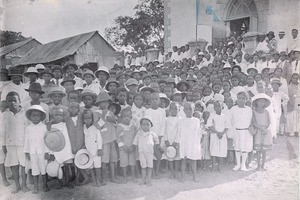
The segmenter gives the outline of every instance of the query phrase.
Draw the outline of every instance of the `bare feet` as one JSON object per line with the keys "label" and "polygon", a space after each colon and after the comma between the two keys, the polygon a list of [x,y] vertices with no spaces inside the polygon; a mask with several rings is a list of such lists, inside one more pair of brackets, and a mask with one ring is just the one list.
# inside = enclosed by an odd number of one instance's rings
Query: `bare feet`
{"label": "bare feet", "polygon": [[195,183],[198,183],[198,180],[194,175],[193,180]]}
{"label": "bare feet", "polygon": [[11,193],[14,194],[18,193],[21,189],[21,187],[20,186],[16,187],[13,191],[12,189]]}
{"label": "bare feet", "polygon": [[31,190],[25,185],[23,186],[22,187],[22,191],[26,193],[27,192]]}
{"label": "bare feet", "polygon": [[32,192],[34,194],[39,194],[38,188],[34,188]]}
{"label": "bare feet", "polygon": [[11,184],[6,180],[2,180],[4,181],[2,182],[5,187],[7,187]]}
{"label": "bare feet", "polygon": [[133,183],[137,183],[138,181],[138,179],[136,178],[132,178]]}
{"label": "bare feet", "polygon": [[85,178],[81,183],[79,183],[80,186],[88,184],[90,182],[89,178]]}
{"label": "bare feet", "polygon": [[146,184],[145,181],[143,181],[138,184],[141,186],[142,186]]}
{"label": "bare feet", "polygon": [[47,185],[43,187],[43,191],[46,192],[50,191],[50,187],[49,189],[48,185]]}

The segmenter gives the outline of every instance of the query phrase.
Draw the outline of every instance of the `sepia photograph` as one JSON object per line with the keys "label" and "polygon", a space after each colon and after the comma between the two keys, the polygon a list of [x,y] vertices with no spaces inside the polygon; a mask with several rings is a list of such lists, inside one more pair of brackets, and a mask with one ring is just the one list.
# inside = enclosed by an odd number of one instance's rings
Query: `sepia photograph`
{"label": "sepia photograph", "polygon": [[0,0],[0,200],[205,200],[296,200],[300,199],[299,188],[300,77],[300,0]]}

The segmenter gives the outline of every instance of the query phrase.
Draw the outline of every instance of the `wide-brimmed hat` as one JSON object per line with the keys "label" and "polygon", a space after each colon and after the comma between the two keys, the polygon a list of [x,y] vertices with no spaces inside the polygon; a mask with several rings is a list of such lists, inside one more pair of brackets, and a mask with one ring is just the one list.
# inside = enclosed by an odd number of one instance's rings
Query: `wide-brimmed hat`
{"label": "wide-brimmed hat", "polygon": [[29,120],[30,118],[30,116],[33,111],[38,111],[42,113],[41,121],[44,121],[46,117],[46,113],[44,109],[39,105],[32,105],[26,112],[26,116]]}
{"label": "wide-brimmed hat", "polygon": [[82,75],[83,74],[83,70],[81,68],[77,69],[74,73],[76,75],[77,74],[78,75]]}
{"label": "wide-brimmed hat", "polygon": [[99,102],[107,101],[111,100],[109,94],[107,92],[103,91],[99,93],[96,100],[96,104],[101,103]]}
{"label": "wide-brimmed hat", "polygon": [[267,103],[266,103],[265,107],[266,109],[269,105],[270,107],[271,102],[270,97],[264,93],[260,93],[258,94],[253,97],[252,98],[252,105],[253,107],[257,107],[257,100],[260,99],[265,99]]}
{"label": "wide-brimmed hat", "polygon": [[128,79],[125,83],[126,86],[135,85],[139,85],[138,81],[135,79],[132,78]]}
{"label": "wide-brimmed hat", "polygon": [[63,172],[61,167],[57,161],[55,160],[50,162],[49,162],[46,167],[46,172],[48,176],[53,177],[57,177],[58,179],[62,179],[63,175]]}
{"label": "wide-brimmed hat", "polygon": [[67,82],[72,82],[74,86],[76,83],[77,82],[73,79],[67,76],[66,75],[63,79],[62,83],[61,81],[61,86],[62,86]]}
{"label": "wide-brimmed hat", "polygon": [[36,65],[35,66],[35,67],[38,71],[40,69],[45,70],[46,69],[44,65],[42,64],[38,64]]}
{"label": "wide-brimmed hat", "polygon": [[247,71],[248,75],[250,71],[253,70],[256,72],[257,75],[258,71],[256,68],[248,68]]}
{"label": "wide-brimmed hat", "polygon": [[50,97],[55,94],[59,94],[64,97],[65,95],[66,97],[66,94],[61,87],[55,86],[57,87],[52,87],[50,93],[49,92],[48,97],[52,98]]}
{"label": "wide-brimmed hat", "polygon": [[65,148],[66,143],[65,138],[63,134],[60,130],[52,128],[50,131],[47,131],[44,137],[44,141],[49,150],[50,150],[54,152],[58,152]]}
{"label": "wide-brimmed hat", "polygon": [[16,67],[12,67],[9,69],[9,73],[8,76],[19,76],[23,77],[23,75],[21,71],[21,70]]}
{"label": "wide-brimmed hat", "polygon": [[159,77],[158,73],[156,72],[152,72],[151,75],[151,77],[155,76]]}
{"label": "wide-brimmed hat", "polygon": [[241,67],[238,65],[234,65],[233,67],[232,65],[231,71],[235,70],[234,69],[234,68],[238,68],[240,72],[242,71]]}
{"label": "wide-brimmed hat", "polygon": [[187,88],[188,91],[190,87],[190,84],[189,86],[188,82],[182,80],[182,82],[181,80],[178,84],[177,82],[176,88],[180,91],[180,89],[181,85],[185,84]]}
{"label": "wide-brimmed hat", "polygon": [[88,150],[86,149],[80,149],[76,154],[75,156],[74,163],[79,169],[86,169],[90,168],[93,164],[93,159]]}
{"label": "wide-brimmed hat", "polygon": [[296,47],[293,51],[293,53],[298,52],[300,52],[300,47]]}
{"label": "wide-brimmed hat", "polygon": [[59,65],[55,65],[51,67],[52,73],[54,72],[52,71],[58,70],[62,71],[60,72],[63,73],[62,67]]}
{"label": "wide-brimmed hat", "polygon": [[165,99],[167,102],[167,108],[170,104],[170,99],[166,96],[167,95],[163,93],[159,93],[159,98],[161,99]]}
{"label": "wide-brimmed hat", "polygon": [[87,63],[86,63],[82,65],[81,64],[80,69],[84,70],[82,69],[88,68],[86,69],[91,70],[90,67],[91,66]]}
{"label": "wide-brimmed hat", "polygon": [[106,90],[108,90],[109,84],[112,83],[116,83],[117,87],[119,87],[119,82],[114,78],[110,78],[107,80],[107,84],[105,86]]}
{"label": "wide-brimmed hat", "polygon": [[95,74],[89,69],[87,70],[83,73],[83,77],[85,77],[85,75],[89,75],[93,76],[93,80],[95,78]]}
{"label": "wide-brimmed hat", "polygon": [[286,51],[282,51],[278,54],[281,56],[287,56],[287,55]]}
{"label": "wide-brimmed hat", "polygon": [[101,73],[101,71],[106,73],[107,77],[107,79],[110,77],[108,68],[104,66],[100,66],[96,72],[95,73],[95,74],[97,78],[100,71]]}
{"label": "wide-brimmed hat", "polygon": [[186,81],[192,81],[196,82],[197,80],[197,79],[191,76],[187,77]]}
{"label": "wide-brimmed hat", "polygon": [[97,100],[97,95],[90,89],[83,89],[81,95],[80,96],[81,102],[82,100],[85,96],[92,96],[95,102],[96,98]]}
{"label": "wide-brimmed hat", "polygon": [[281,80],[277,78],[272,78],[271,80],[271,84],[274,83],[278,83],[281,87],[282,83]]}
{"label": "wide-brimmed hat", "polygon": [[152,79],[151,75],[148,73],[146,74],[144,74],[142,78],[142,80],[143,80],[148,77],[148,78]]}
{"label": "wide-brimmed hat", "polygon": [[46,69],[39,73],[41,74],[38,75],[43,76],[45,74],[49,74],[53,79],[54,76],[51,70],[47,68],[48,69]]}
{"label": "wide-brimmed hat", "polygon": [[36,92],[40,94],[44,94],[45,93],[42,89],[42,87],[40,83],[39,83],[33,82],[35,83],[31,83],[28,89],[25,89],[25,91],[30,92]]}
{"label": "wide-brimmed hat", "polygon": [[165,151],[166,156],[170,159],[172,159],[176,157],[177,151],[176,153],[176,148],[173,146],[168,146]]}
{"label": "wide-brimmed hat", "polygon": [[142,75],[142,74],[139,70],[135,70],[131,73],[131,77],[134,77],[132,76],[136,73],[140,75],[141,77]]}
{"label": "wide-brimmed hat", "polygon": [[37,74],[38,76],[39,73],[35,67],[29,67],[25,73],[24,72],[24,76],[28,76],[28,74],[33,73],[33,74]]}
{"label": "wide-brimmed hat", "polygon": [[269,31],[266,35],[266,36],[271,35],[275,37],[274,31]]}
{"label": "wide-brimmed hat", "polygon": [[65,64],[62,69],[65,73],[67,67],[70,66],[72,66],[74,69],[75,72],[78,68],[78,65],[72,62],[69,62],[65,63]]}
{"label": "wide-brimmed hat", "polygon": [[139,71],[142,72],[147,72],[146,68],[145,67],[141,67]]}

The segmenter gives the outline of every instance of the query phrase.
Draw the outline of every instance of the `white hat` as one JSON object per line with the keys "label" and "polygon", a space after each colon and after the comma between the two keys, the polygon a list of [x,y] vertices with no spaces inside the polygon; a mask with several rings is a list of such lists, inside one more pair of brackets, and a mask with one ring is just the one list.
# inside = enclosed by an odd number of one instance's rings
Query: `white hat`
{"label": "white hat", "polygon": [[53,161],[48,163],[46,167],[46,173],[51,177],[58,177],[58,179],[62,179],[63,175],[63,172],[60,165],[59,164],[56,160]]}
{"label": "white hat", "polygon": [[43,121],[46,117],[46,113],[44,109],[39,105],[32,105],[26,112],[26,116],[29,120],[30,118],[30,114],[31,116],[32,111],[37,110],[41,112],[42,114],[41,121]]}
{"label": "white hat", "polygon": [[35,67],[29,67],[25,73],[23,74],[26,76],[30,73],[32,73],[39,74],[39,73]]}
{"label": "white hat", "polygon": [[34,67],[38,70],[39,69],[45,69],[45,66],[42,64],[38,64]]}
{"label": "white hat", "polygon": [[91,155],[90,154],[87,149],[81,149],[76,153],[75,157],[74,162],[76,166],[80,169],[86,169],[90,168],[93,164],[93,160]]}
{"label": "white hat", "polygon": [[168,146],[165,152],[166,156],[170,159],[174,158],[176,155],[177,154],[176,149],[174,146]]}

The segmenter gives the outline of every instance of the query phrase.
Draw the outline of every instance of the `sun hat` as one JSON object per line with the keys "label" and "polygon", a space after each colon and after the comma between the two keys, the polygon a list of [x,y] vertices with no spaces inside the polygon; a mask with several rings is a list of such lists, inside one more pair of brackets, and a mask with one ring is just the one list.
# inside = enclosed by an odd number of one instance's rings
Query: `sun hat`
{"label": "sun hat", "polygon": [[63,175],[63,172],[61,167],[57,161],[55,160],[50,162],[49,162],[46,167],[46,171],[47,175],[49,175],[51,177],[58,177],[58,179],[62,179]]}
{"label": "sun hat", "polygon": [[100,66],[96,72],[95,71],[95,75],[97,78],[100,71],[101,73],[101,71],[106,73],[107,77],[107,79],[110,77],[108,68],[104,66]]}
{"label": "sun hat", "polygon": [[78,68],[78,67],[75,63],[71,62],[67,62],[67,64],[66,62],[62,69],[65,73],[67,67],[71,66],[76,70],[74,70],[75,72]]}
{"label": "sun hat", "polygon": [[140,70],[140,72],[147,72],[146,68],[145,67],[141,67]]}
{"label": "sun hat", "polygon": [[45,70],[45,66],[42,64],[39,64],[35,65],[35,67],[38,71],[40,69]]}
{"label": "sun hat", "polygon": [[197,80],[197,79],[191,76],[187,77],[186,81],[192,81],[196,82]]}
{"label": "sun hat", "polygon": [[107,101],[111,100],[109,94],[107,92],[103,91],[99,93],[96,100],[96,104],[101,103],[99,102]]}
{"label": "sun hat", "polygon": [[56,70],[60,70],[62,74],[63,72],[62,67],[59,65],[55,65],[51,67],[52,73]]}
{"label": "sun hat", "polygon": [[158,73],[156,72],[152,72],[151,75],[151,77],[155,76],[159,77]]}
{"label": "sun hat", "polygon": [[32,105],[26,112],[26,116],[29,120],[30,118],[30,116],[33,111],[38,111],[42,113],[42,116],[41,121],[44,121],[46,117],[46,113],[44,109],[39,105]]}
{"label": "sun hat", "polygon": [[89,71],[90,69],[90,65],[87,63],[85,63],[79,67],[80,69],[84,70],[86,67]]}
{"label": "sun hat", "polygon": [[29,67],[25,73],[24,72],[24,76],[28,76],[28,74],[33,73],[33,74],[37,74],[38,76],[39,73],[35,67]]}
{"label": "sun hat", "polygon": [[300,52],[300,47],[296,47],[293,51],[293,53],[298,52]]}
{"label": "sun hat", "polygon": [[176,153],[176,148],[173,146],[168,146],[165,151],[166,156],[170,159],[172,159],[176,157],[177,151]]}
{"label": "sun hat", "polygon": [[80,97],[81,101],[84,101],[82,99],[86,96],[92,96],[95,102],[96,98],[97,100],[97,95],[90,89],[83,89],[81,94]]}
{"label": "sun hat", "polygon": [[110,75],[115,74],[116,76],[117,71],[113,69],[110,69],[109,72]]}
{"label": "sun hat", "polygon": [[50,93],[49,92],[48,97],[52,98],[50,97],[55,94],[59,94],[63,96],[66,96],[66,93],[62,91],[64,90],[60,87],[56,86],[57,87],[52,87]]}
{"label": "sun hat", "polygon": [[271,84],[274,83],[278,83],[281,87],[282,83],[281,80],[277,78],[272,78],[271,80]]}
{"label": "sun hat", "polygon": [[62,83],[61,81],[61,86],[62,86],[67,82],[72,82],[74,86],[76,83],[77,82],[73,79],[67,76],[66,75],[63,79]]}
{"label": "sun hat", "polygon": [[138,81],[135,79],[132,78],[128,79],[125,83],[126,86],[135,85],[139,85]]}
{"label": "sun hat", "polygon": [[53,129],[49,130],[51,131],[47,131],[44,137],[44,141],[49,150],[53,151],[54,152],[58,152],[65,148],[66,143],[65,138],[63,134],[60,130],[51,128]]}
{"label": "sun hat", "polygon": [[167,95],[163,93],[159,93],[159,98],[161,99],[165,99],[167,102],[167,108],[170,104],[170,99],[166,96]]}
{"label": "sun hat", "polygon": [[189,86],[188,82],[181,80],[178,84],[177,82],[176,88],[180,91],[181,84],[182,86],[183,84],[186,85],[188,91],[190,87],[190,84]]}
{"label": "sun hat", "polygon": [[110,78],[107,80],[107,84],[105,85],[105,89],[108,90],[109,84],[112,83],[116,83],[118,89],[119,85],[119,82],[114,78]]}
{"label": "sun hat", "polygon": [[48,69],[46,69],[39,73],[40,76],[43,76],[45,74],[49,74],[53,79],[54,76],[51,70],[47,68]]}
{"label": "sun hat", "polygon": [[275,37],[274,31],[269,31],[266,35],[266,36],[271,35]]}
{"label": "sun hat", "polygon": [[151,75],[148,73],[146,74],[144,74],[142,78],[142,80],[143,80],[148,77],[148,78],[152,79]]}
{"label": "sun hat", "polygon": [[265,106],[266,109],[269,105],[270,107],[271,102],[270,97],[264,93],[260,93],[258,94],[253,97],[252,98],[252,105],[253,107],[257,107],[257,100],[260,99],[265,99],[267,102]]}
{"label": "sun hat", "polygon": [[171,99],[173,102],[174,96],[181,96],[184,100],[184,94],[181,92],[177,90],[175,90],[173,95],[172,93]]}
{"label": "sun hat", "polygon": [[285,51],[281,51],[279,55],[282,56],[287,56],[287,53]]}
{"label": "sun hat", "polygon": [[146,87],[142,87],[140,90],[140,92],[144,92],[148,91],[152,93],[156,92],[155,91],[153,88],[145,86]]}
{"label": "sun hat", "polygon": [[31,83],[28,89],[25,89],[25,91],[29,92],[33,91],[31,92],[36,92],[40,94],[44,94],[45,93],[42,89],[42,87],[40,83],[39,83],[33,82],[35,83]]}
{"label": "sun hat", "polygon": [[131,73],[131,77],[133,77],[134,74],[137,73],[141,76],[142,76],[142,73],[138,70],[137,69],[135,70]]}
{"label": "sun hat", "polygon": [[74,162],[76,166],[80,169],[86,169],[90,168],[93,164],[93,159],[91,155],[90,154],[87,149],[81,149],[76,153],[75,157]]}
{"label": "sun hat", "polygon": [[279,31],[278,35],[279,34],[283,34],[284,36],[285,32],[286,31]]}
{"label": "sun hat", "polygon": [[93,72],[89,69],[84,72],[82,77],[85,77],[85,75],[89,75],[93,76],[93,80],[95,77],[95,76]]}
{"label": "sun hat", "polygon": [[232,65],[231,71],[235,70],[234,69],[234,68],[238,68],[240,72],[242,71],[241,67],[238,65],[234,65],[233,67]]}

